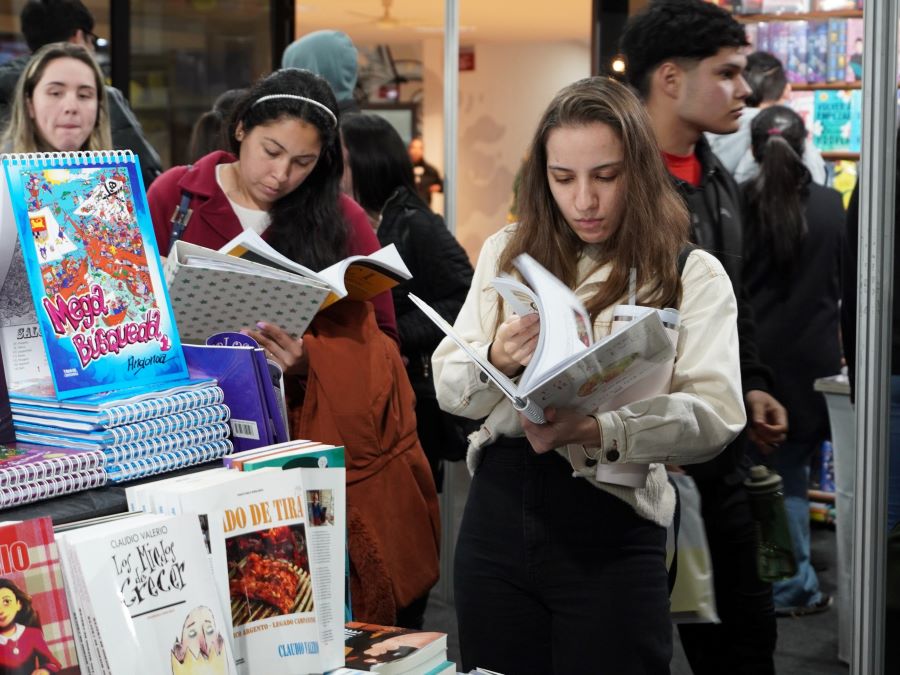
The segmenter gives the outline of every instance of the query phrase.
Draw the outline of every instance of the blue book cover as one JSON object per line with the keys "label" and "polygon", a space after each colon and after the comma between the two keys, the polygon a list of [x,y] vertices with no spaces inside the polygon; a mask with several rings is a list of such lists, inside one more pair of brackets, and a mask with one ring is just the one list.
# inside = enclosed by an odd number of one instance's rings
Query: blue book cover
{"label": "blue book cover", "polygon": [[[818,90],[815,94],[813,133],[812,139],[815,146],[822,152],[836,151],[841,152],[850,152],[855,150],[851,146],[854,124],[854,93],[860,95],[860,90]],[[858,140],[859,136],[857,131],[857,145],[855,151],[859,150]],[[859,115],[857,114],[856,128],[859,124]],[[857,97],[858,102],[862,99]]]}
{"label": "blue book cover", "polygon": [[808,22],[807,43],[807,81],[811,83],[821,83],[827,81],[828,46],[828,21],[817,20]]}
{"label": "blue book cover", "polygon": [[847,19],[843,18],[829,18],[828,23],[827,52],[827,69],[826,76],[828,82],[844,81],[846,72],[846,53]]}
{"label": "blue book cover", "polygon": [[185,345],[184,349],[190,373],[195,377],[215,377],[224,394],[224,402],[231,411],[232,440],[236,453],[275,443],[275,431],[271,413],[278,411],[270,410],[265,392],[265,386],[271,387],[271,381],[263,379],[259,371],[256,354],[257,348],[240,345]]}
{"label": "blue book cover", "polygon": [[786,75],[789,82],[795,84],[806,83],[807,77],[808,44],[807,37],[808,26],[806,21],[791,21],[786,23],[788,30],[788,44],[787,59],[785,63]]}
{"label": "blue book cover", "polygon": [[4,156],[2,160],[9,197],[39,325],[57,397],[61,399],[137,385],[148,386],[187,376],[187,369],[163,277],[140,172],[132,152],[56,153]]}

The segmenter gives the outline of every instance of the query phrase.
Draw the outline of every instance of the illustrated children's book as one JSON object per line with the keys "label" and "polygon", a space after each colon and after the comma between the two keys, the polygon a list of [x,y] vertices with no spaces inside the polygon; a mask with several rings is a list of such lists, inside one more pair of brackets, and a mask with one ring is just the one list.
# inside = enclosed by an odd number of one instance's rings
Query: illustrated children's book
{"label": "illustrated children's book", "polygon": [[[1,239],[8,246],[18,238],[36,318],[57,397],[61,399],[128,386],[149,386],[188,375],[166,290],[137,160],[130,151],[93,153],[54,153],[2,156],[4,198],[15,220],[0,219]],[[10,383],[14,386],[25,378],[15,352],[7,362],[17,365]],[[5,340],[4,347],[15,345],[15,340]]]}
{"label": "illustrated children's book", "polygon": [[0,526],[0,630],[4,638],[0,648],[0,674],[46,672],[74,674],[80,672],[69,608],[64,588],[60,559],[50,518],[41,518]]}
{"label": "illustrated children's book", "polygon": [[198,519],[189,516],[171,517],[143,514],[131,518],[113,521],[58,534],[66,577],[68,596],[79,626],[79,652],[92,673],[116,675],[123,673],[140,673],[144,675],[187,675],[191,673],[217,673],[233,675],[234,670],[231,642],[225,629],[226,621],[209,568],[209,562]]}
{"label": "illustrated children's book", "polygon": [[543,410],[548,407],[570,407],[586,413],[596,410],[658,368],[666,368],[674,356],[674,348],[658,312],[647,312],[618,331],[594,343],[590,317],[576,295],[532,258],[525,254],[518,256],[514,263],[530,287],[511,278],[498,277],[493,283],[498,292],[517,314],[537,313],[540,318],[540,329],[534,354],[516,384],[476,352],[452,327],[421,299],[410,293],[409,298],[456,343],[512,402],[515,408],[537,423],[544,423]]}

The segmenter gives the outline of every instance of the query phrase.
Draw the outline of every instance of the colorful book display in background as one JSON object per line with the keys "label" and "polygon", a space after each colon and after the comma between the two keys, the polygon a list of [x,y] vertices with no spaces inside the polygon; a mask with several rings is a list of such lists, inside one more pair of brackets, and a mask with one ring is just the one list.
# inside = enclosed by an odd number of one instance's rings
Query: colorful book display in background
{"label": "colorful book display in background", "polygon": [[68,674],[80,673],[76,651],[74,632],[64,586],[59,555],[50,518],[41,518],[22,522],[0,526],[0,608],[19,606],[18,612],[0,611],[0,630],[5,632],[13,626],[15,632],[0,645],[0,673],[30,673],[34,671],[64,672]]}
{"label": "colorful book display in background", "polygon": [[337,671],[329,675],[339,675],[356,671],[381,673],[383,675],[402,675],[416,673],[427,673],[436,668],[438,672],[442,672],[447,653],[447,635],[439,632],[423,631],[350,621],[345,624],[345,668]]}
{"label": "colorful book display in background", "polygon": [[[0,238],[8,247],[18,239],[56,396],[61,399],[138,384],[149,386],[188,375],[162,273],[137,160],[130,151],[92,153],[56,153],[2,156],[5,217],[0,220]],[[13,375],[13,389],[23,374],[18,370]]]}

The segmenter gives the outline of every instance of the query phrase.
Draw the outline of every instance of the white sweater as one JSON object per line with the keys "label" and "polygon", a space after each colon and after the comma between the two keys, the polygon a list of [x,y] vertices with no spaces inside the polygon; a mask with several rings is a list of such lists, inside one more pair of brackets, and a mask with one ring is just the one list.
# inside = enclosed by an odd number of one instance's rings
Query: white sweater
{"label": "white sweater", "polygon": [[[682,276],[681,325],[670,394],[632,403],[615,411],[595,413],[603,437],[603,448],[562,447],[555,450],[570,462],[574,473],[632,505],[638,514],[662,526],[668,526],[674,513],[674,490],[668,482],[664,465],[697,463],[711,459],[739,434],[746,421],[741,385],[736,318],[737,310],[731,283],[716,257],[697,249],[689,255]],[[448,337],[437,347],[432,359],[437,396],[443,410],[473,419],[487,417],[481,429],[470,437],[467,464],[473,473],[480,461],[483,448],[501,436],[520,437],[524,435],[518,414],[502,392],[479,376],[481,371]],[[497,322],[498,297],[490,283],[497,274],[497,260],[515,226],[511,224],[488,239],[482,249],[468,296],[454,327],[486,360]],[[585,452],[606,464],[608,450],[615,446],[618,451],[617,462],[651,464],[646,486],[638,489],[596,482],[593,469],[584,465]],[[575,291],[583,302],[596,293],[598,285],[606,280],[611,268],[607,265],[586,276],[595,265],[592,247],[587,247],[579,261],[580,280]],[[597,316],[593,329],[596,340],[610,333],[613,307],[609,306]]]}

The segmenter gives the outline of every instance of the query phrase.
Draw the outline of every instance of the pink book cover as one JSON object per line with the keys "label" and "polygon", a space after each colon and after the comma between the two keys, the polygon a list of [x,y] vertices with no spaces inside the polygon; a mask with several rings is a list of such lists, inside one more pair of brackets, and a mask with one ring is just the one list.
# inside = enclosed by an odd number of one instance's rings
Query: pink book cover
{"label": "pink book cover", "polygon": [[18,523],[0,526],[0,637],[5,638],[0,644],[0,675],[45,670],[51,673],[74,675],[81,672],[77,660],[73,631],[63,583],[58,553],[50,518],[39,518]]}
{"label": "pink book cover", "polygon": [[862,18],[851,18],[847,20],[846,41],[846,74],[845,79],[849,82],[861,82],[862,78],[863,42],[864,27]]}

